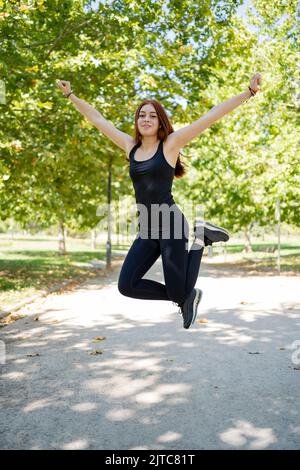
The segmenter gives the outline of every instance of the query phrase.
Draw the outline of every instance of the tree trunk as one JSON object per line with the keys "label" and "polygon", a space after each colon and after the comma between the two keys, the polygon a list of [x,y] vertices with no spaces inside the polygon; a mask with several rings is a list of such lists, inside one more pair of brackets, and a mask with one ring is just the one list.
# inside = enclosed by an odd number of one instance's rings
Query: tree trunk
{"label": "tree trunk", "polygon": [[58,237],[59,247],[58,249],[59,255],[65,255],[66,251],[65,234],[64,222],[61,219],[59,222],[59,228]]}
{"label": "tree trunk", "polygon": [[251,242],[251,230],[253,226],[253,223],[252,223],[245,227],[244,232],[246,242],[245,243],[245,249],[246,253],[251,253],[253,252]]}
{"label": "tree trunk", "polygon": [[108,230],[106,248],[106,267],[107,269],[111,269],[111,191],[112,169],[112,158],[111,156],[109,160],[108,171],[108,187],[107,191],[108,213]]}
{"label": "tree trunk", "polygon": [[91,246],[92,250],[96,250],[96,229],[94,228],[92,228],[91,233]]}

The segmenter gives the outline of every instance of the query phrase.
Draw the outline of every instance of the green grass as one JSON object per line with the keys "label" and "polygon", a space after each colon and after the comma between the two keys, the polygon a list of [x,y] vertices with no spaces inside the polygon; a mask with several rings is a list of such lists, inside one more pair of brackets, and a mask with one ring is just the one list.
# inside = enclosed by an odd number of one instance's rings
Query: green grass
{"label": "green grass", "polygon": [[69,253],[64,256],[59,256],[55,251],[50,251],[16,250],[0,255],[0,309],[16,303],[24,299],[37,293],[41,290],[46,289],[65,280],[72,279],[79,275],[88,275],[89,270],[79,264],[95,259],[104,259],[105,256],[104,251],[90,252],[86,251]]}
{"label": "green grass", "polygon": [[[228,243],[226,246],[227,259],[225,264],[235,264],[247,270],[252,270],[254,269],[259,272],[270,271],[277,272],[277,245],[276,243],[265,242],[252,244],[252,252],[248,253],[243,252],[244,245],[240,244],[232,244]],[[289,243],[282,243],[280,247],[280,269],[281,273],[294,273],[295,275],[300,274],[300,247],[299,242],[293,242]],[[213,251],[215,256],[221,253],[225,254],[223,247],[216,245]],[[276,247],[275,253],[265,251],[267,248],[271,248]]]}
{"label": "green grass", "polygon": [[[275,247],[277,251],[277,243],[262,242],[260,243],[256,243],[252,244],[252,248],[253,252],[265,252],[265,249],[268,248]],[[289,250],[296,251],[299,255],[300,251],[300,246],[296,243],[283,243],[280,245],[281,253],[287,251],[285,250]],[[227,252],[230,253],[235,253],[240,252],[244,249],[244,245],[242,244],[236,244],[232,245],[228,244],[227,247]]]}
{"label": "green grass", "polygon": [[89,240],[77,239],[67,239],[67,254],[63,256],[58,255],[57,251],[58,247],[58,243],[55,238],[47,237],[43,238],[39,237],[24,237],[10,238],[1,234],[0,241],[0,310],[4,309],[38,293],[42,290],[49,288],[61,283],[66,280],[71,280],[80,275],[88,277],[94,275],[95,271],[80,265],[80,263],[87,263],[94,259],[105,260],[105,247],[103,244],[95,251],[91,249]]}

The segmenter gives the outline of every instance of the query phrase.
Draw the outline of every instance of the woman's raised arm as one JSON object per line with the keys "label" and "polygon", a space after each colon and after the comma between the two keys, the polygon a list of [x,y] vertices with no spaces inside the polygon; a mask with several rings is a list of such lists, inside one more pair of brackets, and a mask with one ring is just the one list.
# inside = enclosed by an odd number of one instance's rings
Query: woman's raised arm
{"label": "woman's raised arm", "polygon": [[100,112],[83,100],[77,97],[71,89],[70,82],[62,80],[57,82],[57,86],[61,89],[66,97],[71,101],[75,107],[87,120],[101,131],[105,135],[109,138],[118,146],[126,152],[134,143],[134,139],[129,135],[119,130],[109,121],[104,118]]}
{"label": "woman's raised arm", "polygon": [[[214,123],[237,107],[252,96],[252,94],[248,87],[247,90],[215,106],[204,115],[189,125],[182,128],[170,134],[169,139],[171,144],[175,147],[179,149],[183,147]],[[262,77],[260,73],[255,73],[250,80],[250,88],[256,93],[259,89],[259,85],[262,81]]]}

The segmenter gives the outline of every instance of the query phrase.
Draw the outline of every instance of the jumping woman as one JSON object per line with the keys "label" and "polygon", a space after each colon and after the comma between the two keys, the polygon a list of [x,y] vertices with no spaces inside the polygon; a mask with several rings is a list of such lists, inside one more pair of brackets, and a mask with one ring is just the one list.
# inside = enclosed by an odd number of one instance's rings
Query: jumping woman
{"label": "jumping woman", "polygon": [[[126,256],[119,275],[118,288],[121,294],[138,299],[165,300],[171,301],[178,306],[183,318],[183,326],[186,330],[195,322],[198,306],[202,296],[202,291],[195,287],[205,246],[221,241],[225,242],[229,240],[228,231],[205,220],[197,220],[193,228],[193,244],[188,251],[189,229],[187,219],[175,202],[171,191],[174,177],[181,178],[185,171],[180,159],[180,150],[192,140],[218,120],[257,93],[262,78],[260,73],[255,73],[250,80],[250,85],[245,91],[214,107],[207,113],[191,124],[176,131],[175,132],[162,105],[155,99],[144,99],[135,112],[135,134],[134,138],[116,128],[94,108],[74,95],[69,81],[58,81],[57,85],[83,116],[122,149],[126,152],[129,163],[129,172],[134,188],[136,201],[139,211],[139,230],[135,239]],[[161,254],[165,284],[143,277],[155,262]]]}

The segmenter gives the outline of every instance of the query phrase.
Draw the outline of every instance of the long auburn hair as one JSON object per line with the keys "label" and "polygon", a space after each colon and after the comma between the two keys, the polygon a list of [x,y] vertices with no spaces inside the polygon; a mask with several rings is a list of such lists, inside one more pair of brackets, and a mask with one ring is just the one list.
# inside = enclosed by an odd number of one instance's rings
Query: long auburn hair
{"label": "long auburn hair", "polygon": [[[139,132],[137,123],[139,115],[140,109],[146,104],[152,104],[154,107],[157,113],[159,121],[159,127],[157,136],[160,141],[162,140],[165,141],[168,135],[174,132],[174,130],[166,113],[163,107],[157,100],[153,99],[144,99],[141,103],[136,110],[135,115],[135,134],[134,138],[135,144],[142,142],[142,137]],[[179,154],[176,164],[175,169],[175,177],[180,178],[186,173],[185,165],[180,159],[181,151]],[[129,161],[128,157],[125,158]]]}

